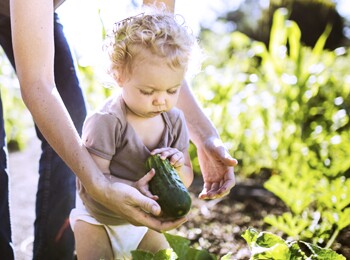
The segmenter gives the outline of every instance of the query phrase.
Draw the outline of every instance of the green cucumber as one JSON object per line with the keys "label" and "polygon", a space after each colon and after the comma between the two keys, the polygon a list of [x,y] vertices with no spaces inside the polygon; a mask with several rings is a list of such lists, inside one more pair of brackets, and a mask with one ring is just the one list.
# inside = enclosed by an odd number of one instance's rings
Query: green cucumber
{"label": "green cucumber", "polygon": [[168,159],[162,160],[159,155],[151,155],[146,162],[146,170],[149,171],[153,168],[155,171],[155,175],[149,183],[149,189],[152,194],[158,196],[157,202],[160,206],[162,211],[162,217],[169,218],[180,218],[186,215],[190,210],[192,202],[190,195],[188,191],[181,180],[176,170],[170,163]]}

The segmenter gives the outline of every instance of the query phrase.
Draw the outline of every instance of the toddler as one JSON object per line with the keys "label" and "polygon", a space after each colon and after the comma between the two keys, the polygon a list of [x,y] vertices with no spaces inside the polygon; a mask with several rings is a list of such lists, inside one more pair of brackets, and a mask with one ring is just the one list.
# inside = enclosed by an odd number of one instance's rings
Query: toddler
{"label": "toddler", "polygon": [[[186,188],[192,183],[193,175],[188,149],[189,143],[189,136],[182,112],[175,107],[177,102],[182,82],[188,69],[191,56],[196,45],[196,40],[183,23],[179,23],[173,14],[162,11],[154,10],[150,13],[144,13],[126,19],[115,24],[112,34],[108,36],[108,41],[105,47],[111,62],[109,72],[121,89],[121,93],[109,98],[99,110],[86,119],[83,130],[83,141],[97,165],[112,182],[119,182],[133,187],[144,195],[156,200],[158,196],[152,195],[148,189],[148,183],[156,173],[153,169],[145,173],[145,162],[151,154],[159,154],[163,160],[167,158],[177,171]],[[162,234],[141,226],[134,226],[121,216],[117,215],[92,199],[78,180],[77,185],[78,193],[76,207],[71,213],[70,221],[74,232],[78,259],[131,259],[131,251],[138,249],[146,250],[154,253],[169,246],[165,238]]]}

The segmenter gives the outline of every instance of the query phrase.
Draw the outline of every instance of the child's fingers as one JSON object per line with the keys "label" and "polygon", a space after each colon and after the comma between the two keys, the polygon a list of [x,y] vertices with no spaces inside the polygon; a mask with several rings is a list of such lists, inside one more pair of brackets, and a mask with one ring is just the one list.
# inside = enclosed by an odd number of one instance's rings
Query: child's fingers
{"label": "child's fingers", "polygon": [[181,156],[182,153],[181,152],[174,148],[163,148],[165,149],[160,149],[157,151],[157,155],[158,153],[163,161],[164,160],[167,158],[170,158],[171,160],[171,156],[172,157],[176,154],[180,153]]}
{"label": "child's fingers", "polygon": [[141,187],[139,191],[144,195],[154,200],[157,200],[158,198],[158,196],[152,194],[146,187]]}
{"label": "child's fingers", "polygon": [[148,182],[153,178],[155,174],[155,170],[152,168],[150,171],[137,182],[138,190],[144,195],[152,199],[157,200],[158,198],[158,196],[154,195],[149,191],[148,186]]}
{"label": "child's fingers", "polygon": [[176,168],[182,166],[184,163],[184,158],[182,153],[180,152],[173,154],[170,159],[170,161],[171,165],[172,165]]}
{"label": "child's fingers", "polygon": [[155,149],[150,153],[153,155],[157,154],[161,154],[168,151],[169,150],[173,149],[174,148],[166,147],[164,148],[159,148]]}

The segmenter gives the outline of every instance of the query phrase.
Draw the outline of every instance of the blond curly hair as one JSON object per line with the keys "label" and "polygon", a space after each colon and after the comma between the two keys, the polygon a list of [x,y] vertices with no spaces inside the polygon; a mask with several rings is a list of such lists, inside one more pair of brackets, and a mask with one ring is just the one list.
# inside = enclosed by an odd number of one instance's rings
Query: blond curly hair
{"label": "blond curly hair", "polygon": [[175,16],[171,13],[161,10],[153,9],[150,14],[142,13],[123,20],[115,24],[111,34],[108,33],[104,47],[109,57],[110,62],[109,72],[116,80],[120,74],[130,76],[133,68],[140,58],[144,58],[145,53],[149,53],[157,57],[165,59],[166,63],[169,67],[188,69],[189,62],[198,46],[196,38],[185,24],[183,18],[181,22],[180,16]]}

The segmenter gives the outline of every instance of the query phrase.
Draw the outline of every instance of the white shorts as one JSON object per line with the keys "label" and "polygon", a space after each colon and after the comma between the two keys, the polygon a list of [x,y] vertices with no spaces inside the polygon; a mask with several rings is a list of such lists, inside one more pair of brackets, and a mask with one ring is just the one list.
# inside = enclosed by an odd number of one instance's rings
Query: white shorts
{"label": "white shorts", "polygon": [[74,230],[74,226],[77,220],[81,220],[94,225],[100,225],[104,227],[107,233],[112,246],[112,250],[114,255],[114,259],[117,260],[131,259],[131,250],[137,250],[138,246],[148,230],[148,227],[143,227],[135,226],[130,224],[116,225],[117,226],[109,225],[105,225],[99,222],[88,213],[81,201],[78,194],[77,196],[76,201],[77,207],[71,211],[70,216],[70,222],[73,232]]}

